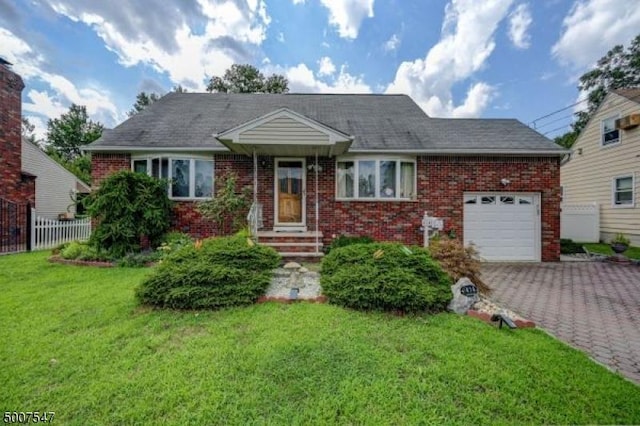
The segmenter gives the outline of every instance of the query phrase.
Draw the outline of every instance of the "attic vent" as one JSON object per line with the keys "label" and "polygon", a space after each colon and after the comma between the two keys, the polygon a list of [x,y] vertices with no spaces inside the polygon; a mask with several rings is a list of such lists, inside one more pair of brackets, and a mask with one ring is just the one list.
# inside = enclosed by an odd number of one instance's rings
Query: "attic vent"
{"label": "attic vent", "polygon": [[616,120],[615,124],[617,129],[622,129],[626,130],[631,129],[639,125],[640,125],[640,113],[634,113]]}

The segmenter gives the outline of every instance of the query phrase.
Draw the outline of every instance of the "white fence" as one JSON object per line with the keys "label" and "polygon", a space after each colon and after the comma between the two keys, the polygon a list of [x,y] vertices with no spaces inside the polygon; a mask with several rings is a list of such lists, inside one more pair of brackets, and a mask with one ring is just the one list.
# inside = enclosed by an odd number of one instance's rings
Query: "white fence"
{"label": "white fence", "polygon": [[76,240],[83,241],[88,240],[91,234],[91,219],[87,218],[64,221],[55,220],[37,217],[35,211],[32,210],[32,221],[31,246],[33,250],[49,249],[63,243]]}
{"label": "white fence", "polygon": [[599,242],[600,234],[600,217],[598,203],[573,204],[561,204],[561,238],[568,239],[578,242]]}

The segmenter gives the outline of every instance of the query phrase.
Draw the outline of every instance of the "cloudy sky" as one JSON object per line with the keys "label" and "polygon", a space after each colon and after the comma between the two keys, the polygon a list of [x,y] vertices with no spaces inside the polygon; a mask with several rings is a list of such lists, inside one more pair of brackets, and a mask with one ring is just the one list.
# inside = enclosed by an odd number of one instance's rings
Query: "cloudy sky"
{"label": "cloudy sky", "polygon": [[[192,91],[203,91],[210,76],[221,75],[232,63],[251,63],[267,74],[278,73],[286,75],[292,92],[407,93],[432,117],[512,117],[525,123],[574,103],[581,97],[577,90],[577,78],[615,44],[626,44],[640,32],[640,0],[132,0],[124,1],[48,0],[0,0],[0,56],[10,61],[25,80],[22,109],[42,135],[48,118],[58,117],[72,103],[86,105],[91,116],[111,128],[124,120],[139,91],[165,92],[178,83]],[[540,132],[552,137],[568,129],[570,110],[536,123]]]}

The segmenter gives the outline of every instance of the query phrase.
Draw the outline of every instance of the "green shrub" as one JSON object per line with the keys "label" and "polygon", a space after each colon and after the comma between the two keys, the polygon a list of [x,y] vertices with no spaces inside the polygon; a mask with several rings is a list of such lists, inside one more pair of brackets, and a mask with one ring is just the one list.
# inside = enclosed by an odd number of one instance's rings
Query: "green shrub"
{"label": "green shrub", "polygon": [[157,249],[158,253],[158,258],[157,260],[166,258],[170,254],[176,251],[185,246],[193,244],[193,240],[191,236],[185,233],[174,231],[164,234],[160,245]]}
{"label": "green shrub", "polygon": [[196,309],[217,308],[254,303],[263,294],[270,283],[273,271],[279,264],[280,257],[276,251],[271,248],[254,244],[251,240],[238,236],[206,239],[199,244],[187,245],[168,255],[151,275],[146,278],[136,290],[136,299],[143,304],[180,309]]}
{"label": "green shrub", "polygon": [[584,250],[581,244],[577,243],[570,239],[560,239],[560,248],[561,254],[567,254],[584,253]]}
{"label": "green shrub", "polygon": [[72,242],[66,243],[54,249],[53,254],[59,253],[62,258],[70,260],[101,261],[107,261],[111,260],[108,254],[85,242],[74,241]]}
{"label": "green shrub", "polygon": [[159,251],[145,251],[137,253],[129,253],[123,257],[117,260],[117,265],[121,267],[144,267],[151,263],[157,262],[163,257],[163,253]]}
{"label": "green shrub", "polygon": [[444,310],[451,298],[451,280],[434,259],[429,257],[428,252],[418,247],[408,248],[398,243],[372,243],[351,245],[333,250],[322,261],[321,283],[324,294],[331,303],[360,310],[376,310],[414,312],[430,311],[434,312]]}
{"label": "green shrub", "polygon": [[466,277],[470,279],[483,294],[490,294],[491,290],[487,284],[481,278],[481,264],[478,251],[473,245],[464,246],[458,239],[435,239],[431,241],[428,250],[432,258],[436,260],[445,272],[455,281],[461,278]]}
{"label": "green shrub", "polygon": [[368,236],[353,236],[341,235],[336,238],[332,240],[331,244],[326,248],[325,253],[327,254],[331,252],[331,250],[342,247],[355,244],[364,244],[375,243],[374,239]]}
{"label": "green shrub", "polygon": [[91,194],[87,207],[89,214],[96,219],[98,224],[91,237],[91,243],[100,249],[106,250],[116,258],[120,258],[131,252],[140,252],[140,238],[145,235],[154,247],[170,225],[171,203],[168,198],[167,193],[166,182],[151,177],[141,173],[135,173],[128,171],[121,171],[112,175],[102,182],[98,190]]}

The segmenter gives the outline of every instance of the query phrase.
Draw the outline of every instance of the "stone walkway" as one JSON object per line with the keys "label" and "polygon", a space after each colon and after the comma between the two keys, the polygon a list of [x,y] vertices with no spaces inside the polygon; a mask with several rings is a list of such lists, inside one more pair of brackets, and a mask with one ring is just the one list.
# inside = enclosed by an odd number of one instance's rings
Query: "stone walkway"
{"label": "stone walkway", "polygon": [[529,319],[560,339],[586,352],[599,362],[640,384],[640,267],[636,265],[622,265],[603,262],[563,262],[557,263],[513,264],[483,264],[483,278],[494,290],[491,298]]}

